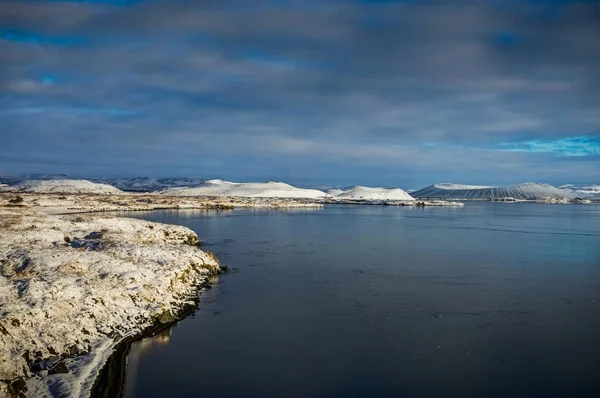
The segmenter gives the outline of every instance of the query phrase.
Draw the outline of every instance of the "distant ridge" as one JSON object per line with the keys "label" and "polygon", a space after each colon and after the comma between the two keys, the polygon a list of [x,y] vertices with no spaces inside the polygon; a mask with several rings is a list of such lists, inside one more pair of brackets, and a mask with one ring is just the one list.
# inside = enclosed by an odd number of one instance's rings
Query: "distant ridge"
{"label": "distant ridge", "polygon": [[160,194],[178,196],[226,196],[249,197],[299,198],[317,198],[330,196],[324,192],[313,189],[298,188],[282,182],[274,182],[258,183],[254,182],[246,183],[238,183],[225,181],[217,179],[213,179],[204,182],[198,186],[193,188],[173,188],[160,191]]}
{"label": "distant ridge", "polygon": [[577,186],[570,184],[565,184],[558,188],[578,198],[587,199],[591,199],[600,200],[600,185],[595,185]]}
{"label": "distant ridge", "polygon": [[513,198],[519,200],[531,200],[558,199],[573,199],[575,196],[566,191],[547,184],[529,182],[520,184],[498,187],[475,186],[446,183],[439,184],[435,184],[414,192],[411,195],[416,198],[449,199],[486,199]]}
{"label": "distant ridge", "polygon": [[411,201],[415,199],[405,191],[399,188],[386,188],[374,187],[352,186],[341,189],[339,188],[334,188],[327,191],[327,193],[333,196],[337,199],[368,200],[406,200]]}
{"label": "distant ridge", "polygon": [[1,187],[0,191],[5,192],[45,193],[65,193],[78,194],[82,193],[91,194],[118,194],[123,192],[111,185],[95,183],[87,180],[65,179],[54,179],[52,180],[27,180],[8,187]]}

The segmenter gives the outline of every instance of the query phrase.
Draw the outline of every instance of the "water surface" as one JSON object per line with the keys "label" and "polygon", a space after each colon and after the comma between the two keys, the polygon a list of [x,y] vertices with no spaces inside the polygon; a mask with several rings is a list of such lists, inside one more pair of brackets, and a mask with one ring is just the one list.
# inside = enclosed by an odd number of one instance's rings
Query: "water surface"
{"label": "water surface", "polygon": [[385,397],[450,396],[533,397],[597,396],[600,378],[600,206],[485,203],[469,202],[465,208],[422,208],[363,206],[330,206],[320,210],[268,211],[238,210],[226,212],[166,211],[127,214],[133,217],[188,226],[233,270],[202,296],[199,312],[161,335],[136,344],[130,355],[125,397]]}

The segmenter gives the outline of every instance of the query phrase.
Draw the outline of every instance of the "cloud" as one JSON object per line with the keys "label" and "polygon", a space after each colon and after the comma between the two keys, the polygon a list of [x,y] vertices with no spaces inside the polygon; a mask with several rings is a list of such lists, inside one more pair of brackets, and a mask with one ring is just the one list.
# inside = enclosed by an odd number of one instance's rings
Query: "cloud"
{"label": "cloud", "polygon": [[566,156],[587,156],[600,155],[600,138],[584,136],[582,137],[572,137],[555,140],[534,140],[512,143],[505,143],[500,146],[508,151],[542,153],[549,153],[562,154]]}
{"label": "cloud", "polygon": [[[594,178],[593,168],[598,166],[597,152],[576,149],[571,137],[600,138],[600,57],[600,15],[595,2],[505,1],[401,1],[379,2],[328,0],[286,1],[91,1],[86,2],[8,1],[0,10],[0,128],[7,149],[41,167],[40,153],[50,150],[66,159],[85,152],[80,169],[119,174],[146,173],[151,162],[162,162],[164,174],[181,174],[183,169],[208,178],[220,169],[231,174],[245,168],[243,162],[252,162],[258,174],[278,178],[277,170],[286,170],[286,177],[301,178],[315,171],[301,163],[327,165],[323,175],[332,180],[349,179],[349,163],[390,185],[418,179],[422,184],[434,182],[449,170],[443,164],[458,164],[452,175],[466,179],[487,176],[472,163],[457,161],[456,157],[493,158],[497,164],[488,171],[502,178],[507,162],[534,167],[540,179],[558,180],[556,169],[578,152],[577,167],[583,181]],[[0,157],[0,168],[10,171],[9,162]],[[380,173],[385,164],[394,169],[389,175]],[[163,150],[149,149],[154,156],[148,160],[145,145]],[[12,163],[15,173],[25,166]]]}

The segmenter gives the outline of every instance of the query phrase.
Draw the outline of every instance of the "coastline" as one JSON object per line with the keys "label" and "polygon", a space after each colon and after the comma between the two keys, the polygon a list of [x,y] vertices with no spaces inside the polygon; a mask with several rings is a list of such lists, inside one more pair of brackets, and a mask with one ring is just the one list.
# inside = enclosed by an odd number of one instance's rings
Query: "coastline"
{"label": "coastline", "polygon": [[[164,323],[157,323],[149,327],[133,336],[127,337],[116,343],[112,349],[112,353],[106,360],[97,375],[89,395],[90,398],[109,398],[122,397],[124,393],[127,368],[127,358],[133,344],[145,338],[154,336],[172,327],[176,324],[194,313],[198,310],[202,291],[211,287],[211,283],[208,279],[206,282],[198,286],[196,294],[193,300],[193,304],[187,304],[182,306],[172,320]],[[228,272],[224,269],[221,273]]]}
{"label": "coastline", "polygon": [[[138,222],[125,217],[113,217],[101,213],[124,211],[182,210],[187,209],[210,210],[230,210],[236,208],[270,208],[274,209],[297,208],[320,208],[327,204],[365,204],[422,206],[418,201],[408,203],[400,202],[360,201],[331,201],[307,199],[277,198],[203,197],[189,197],[185,196],[169,197],[146,194],[106,194],[14,193],[0,193],[0,214],[29,218],[27,223],[32,222],[32,228],[43,220],[53,219],[62,222],[78,223],[101,220],[105,221]],[[92,397],[118,396],[123,392],[127,353],[134,342],[163,330],[183,319],[196,310],[200,292],[209,284],[206,279],[197,286],[188,285],[187,301],[179,302],[180,307],[172,306],[169,321],[147,324],[148,318],[138,322],[131,332],[119,331],[120,338],[111,337],[99,345],[89,344],[70,353],[64,348],[58,350],[51,346],[45,347],[45,352],[29,350],[37,353],[33,359],[28,354],[25,360],[27,369],[10,378],[4,377],[2,385],[7,389],[6,393],[19,394],[26,388],[35,395],[45,395],[44,378],[49,374],[48,369],[58,363],[67,364],[67,372],[82,378],[81,374],[87,372],[86,382],[77,391]],[[74,247],[76,243],[80,252],[76,255],[80,257],[98,250],[98,240],[94,237],[87,239],[75,237],[76,242],[69,242],[65,234],[65,242],[54,235],[52,246]],[[199,238],[191,231],[185,231],[182,236],[194,234],[193,242],[182,241],[188,245],[197,243]],[[50,226],[41,227],[42,232],[58,229],[56,225]],[[8,260],[11,256],[5,251],[0,253]],[[11,329],[3,326],[3,330],[10,336]],[[33,372],[36,362],[43,364]],[[150,228],[153,223],[140,220]],[[186,228],[159,224],[168,228]],[[80,216],[91,215],[90,221]],[[0,324],[9,320],[7,315]],[[220,273],[220,267],[213,273]],[[21,199],[14,203],[16,197]],[[92,348],[96,354],[91,355]]]}
{"label": "coastline", "polygon": [[[125,194],[121,195],[95,194],[68,194],[0,193],[0,215],[6,216],[11,214],[31,218],[25,224],[32,222],[31,227],[23,227],[28,231],[41,221],[41,232],[60,230],[57,225],[43,226],[43,219],[53,219],[74,224],[83,223],[75,228],[80,230],[84,222],[106,222],[110,220],[128,223],[143,223],[148,229],[172,228],[179,230],[178,243],[184,243],[183,247],[196,246],[199,242],[196,234],[184,227],[153,223],[102,214],[108,212],[127,211],[181,210],[188,209],[211,210],[228,210],[236,208],[269,208],[273,209],[296,208],[319,208],[327,204],[405,206],[465,206],[461,202],[427,201],[418,200],[412,201],[325,200],[321,201],[283,198],[185,197],[160,197],[150,194]],[[82,366],[79,360],[88,355],[93,345],[76,349],[74,354],[68,355],[52,346],[44,354],[29,356],[31,350],[27,351],[26,365],[30,369],[36,360],[44,364],[40,372],[36,373],[29,370],[15,378],[3,378],[4,382],[18,380],[24,381],[25,387],[31,387],[32,380],[48,374],[48,368],[59,362],[71,361],[69,372],[79,366],[92,375],[93,385],[81,387],[91,397],[118,396],[123,390],[127,354],[134,342],[162,331],[188,316],[197,309],[200,291],[209,285],[207,278],[196,285],[188,283],[186,298],[170,308],[170,316],[168,320],[157,324],[152,316],[141,321],[128,333],[122,331],[111,337],[112,342],[102,348],[110,351],[100,355],[102,363],[89,364],[84,361]],[[53,237],[53,247],[76,248],[80,250],[78,256],[97,251],[98,237],[75,238],[76,242],[62,241],[61,233]],[[10,327],[3,326],[3,322],[9,319],[0,319],[0,332],[11,332]],[[143,249],[139,242],[132,242],[131,248]],[[16,267],[27,266],[28,257],[23,257],[24,262]],[[0,265],[4,262],[2,255],[7,255],[0,250]],[[57,362],[53,359],[55,352],[61,356]],[[160,239],[173,239],[167,233]],[[217,265],[212,274],[221,273]],[[0,249],[7,239],[0,239]],[[20,197],[21,201],[14,203],[14,197]],[[100,228],[88,226],[91,232]],[[122,231],[116,232],[119,237],[125,236]],[[83,216],[91,214],[86,221]],[[42,391],[35,387],[35,393]],[[1,396],[3,384],[0,384]]]}
{"label": "coastline", "polygon": [[115,381],[115,369],[122,375],[126,369],[123,360],[132,342],[173,324],[195,310],[199,299],[198,293],[209,284],[209,277],[223,271],[213,255],[200,249],[201,243],[194,232],[184,227],[105,215],[67,216],[50,215],[30,206],[1,206],[0,211],[0,260],[1,270],[0,286],[3,315],[0,321],[0,356],[2,364],[0,368],[0,396],[50,396],[56,393],[72,396],[100,396],[103,388],[109,388],[108,396],[123,386],[109,386],[101,380]]}

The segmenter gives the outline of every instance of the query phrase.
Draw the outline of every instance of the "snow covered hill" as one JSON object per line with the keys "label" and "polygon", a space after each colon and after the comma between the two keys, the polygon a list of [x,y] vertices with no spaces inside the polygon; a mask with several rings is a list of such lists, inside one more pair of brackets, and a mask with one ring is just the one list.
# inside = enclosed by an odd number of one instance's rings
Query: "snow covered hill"
{"label": "snow covered hill", "polygon": [[412,193],[412,196],[416,198],[457,199],[484,199],[513,198],[519,200],[536,200],[559,199],[574,199],[573,195],[565,190],[559,189],[548,184],[530,183],[532,182],[500,187],[475,186],[444,183],[432,185]]}
{"label": "snow covered hill", "polygon": [[159,191],[171,188],[182,187],[188,188],[200,186],[206,180],[197,178],[160,178],[138,177],[126,178],[95,178],[90,180],[94,182],[108,184],[124,191],[137,192],[152,192]]}
{"label": "snow covered hill", "polygon": [[368,200],[414,200],[414,198],[402,189],[398,188],[383,188],[375,187],[353,186],[341,189],[335,188],[327,191],[327,193],[333,196],[337,199]]}
{"label": "snow covered hill", "polygon": [[329,195],[319,190],[298,188],[281,182],[251,183],[236,183],[216,179],[206,181],[199,186],[192,188],[173,188],[159,192],[164,195],[183,196],[226,196],[249,197],[267,197],[290,198],[313,198],[328,197]]}
{"label": "snow covered hill", "polygon": [[110,185],[96,183],[86,180],[62,179],[54,180],[27,180],[8,187],[0,187],[0,192],[16,192],[39,193],[59,193],[78,194],[82,193],[89,194],[117,194],[122,193],[122,191]]}
{"label": "snow covered hill", "polygon": [[587,199],[600,199],[600,185],[577,186],[570,184],[565,184],[558,188],[578,198]]}

